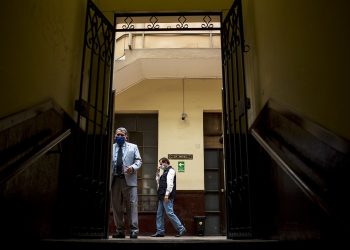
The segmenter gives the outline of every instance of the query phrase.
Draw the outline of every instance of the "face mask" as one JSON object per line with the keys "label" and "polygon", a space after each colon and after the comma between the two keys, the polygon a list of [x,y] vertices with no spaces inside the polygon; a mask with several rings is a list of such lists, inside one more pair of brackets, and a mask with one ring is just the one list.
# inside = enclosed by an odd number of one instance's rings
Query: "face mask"
{"label": "face mask", "polygon": [[115,142],[119,145],[123,145],[125,142],[125,137],[121,136],[117,136],[115,139]]}
{"label": "face mask", "polygon": [[164,163],[160,165],[160,168],[163,170],[167,168],[167,164]]}

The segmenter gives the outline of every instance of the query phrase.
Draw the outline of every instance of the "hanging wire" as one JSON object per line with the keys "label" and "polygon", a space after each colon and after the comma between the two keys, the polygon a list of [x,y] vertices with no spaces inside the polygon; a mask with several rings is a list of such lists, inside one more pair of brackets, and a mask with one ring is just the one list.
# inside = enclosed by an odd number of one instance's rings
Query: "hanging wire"
{"label": "hanging wire", "polygon": [[184,90],[185,84],[185,80],[186,79],[182,78],[182,94],[183,94],[182,98],[183,104],[182,102],[183,106],[183,111],[181,115],[181,119],[184,120],[187,118],[187,114],[185,112],[185,107],[184,109],[185,103],[185,88]]}
{"label": "hanging wire", "polygon": [[184,108],[184,100],[185,96],[184,95],[185,95],[184,90],[184,77],[182,80],[182,86],[183,98],[182,96],[183,106],[183,113],[182,111],[183,115],[185,111]]}

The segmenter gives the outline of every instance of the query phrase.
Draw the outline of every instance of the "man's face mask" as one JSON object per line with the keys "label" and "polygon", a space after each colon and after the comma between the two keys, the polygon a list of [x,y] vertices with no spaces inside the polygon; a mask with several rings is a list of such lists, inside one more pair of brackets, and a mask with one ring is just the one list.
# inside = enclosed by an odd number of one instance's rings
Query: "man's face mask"
{"label": "man's face mask", "polygon": [[115,142],[119,145],[123,145],[125,142],[125,137],[123,136],[116,136],[115,138]]}
{"label": "man's face mask", "polygon": [[168,165],[166,163],[162,163],[160,166],[160,167],[162,170],[166,169]]}

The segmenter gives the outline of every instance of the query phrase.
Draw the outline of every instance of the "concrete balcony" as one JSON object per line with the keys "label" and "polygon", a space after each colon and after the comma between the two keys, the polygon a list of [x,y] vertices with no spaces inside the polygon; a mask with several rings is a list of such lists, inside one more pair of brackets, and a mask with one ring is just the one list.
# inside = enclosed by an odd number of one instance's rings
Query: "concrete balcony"
{"label": "concrete balcony", "polygon": [[125,50],[124,55],[115,61],[113,87],[116,91],[117,94],[124,91],[146,79],[156,79],[187,78],[222,78],[221,49],[219,48],[194,48],[186,49],[180,48],[168,49],[137,49]]}

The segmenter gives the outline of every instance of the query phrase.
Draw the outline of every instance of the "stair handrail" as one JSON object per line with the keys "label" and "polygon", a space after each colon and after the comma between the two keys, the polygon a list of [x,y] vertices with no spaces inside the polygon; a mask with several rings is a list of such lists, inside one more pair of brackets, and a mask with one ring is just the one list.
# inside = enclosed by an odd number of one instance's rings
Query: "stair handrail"
{"label": "stair handrail", "polygon": [[[270,98],[249,129],[251,136],[257,143],[271,158],[282,171],[288,175],[291,181],[297,185],[310,201],[320,208],[327,216],[335,221],[339,222],[339,225],[344,225],[343,219],[346,214],[344,207],[345,202],[339,198],[339,194],[346,195],[346,175],[350,158],[350,143],[345,138],[341,137],[330,131],[306,117],[299,114],[292,109]],[[317,157],[317,152],[322,152],[325,154]],[[335,193],[338,197],[333,197]],[[312,146],[308,145],[312,142]]]}
{"label": "stair handrail", "polygon": [[263,149],[272,157],[275,161],[281,168],[295,183],[307,196],[310,200],[317,204],[320,208],[329,215],[333,214],[331,211],[331,209],[327,204],[323,198],[321,197],[308,186],[298,175],[289,165],[286,161],[282,159],[274,149],[270,146],[266,140],[264,140],[262,136],[260,136],[256,129],[253,128],[250,130],[252,135]]}
{"label": "stair handrail", "polygon": [[0,186],[5,183],[10,179],[18,174],[22,172],[29,166],[35,162],[41,157],[51,150],[57,145],[67,138],[71,133],[72,133],[70,128],[65,130],[64,131],[53,138],[48,142],[43,145],[40,146],[29,155],[30,156],[26,155],[19,159],[15,162],[5,167],[0,173]]}

